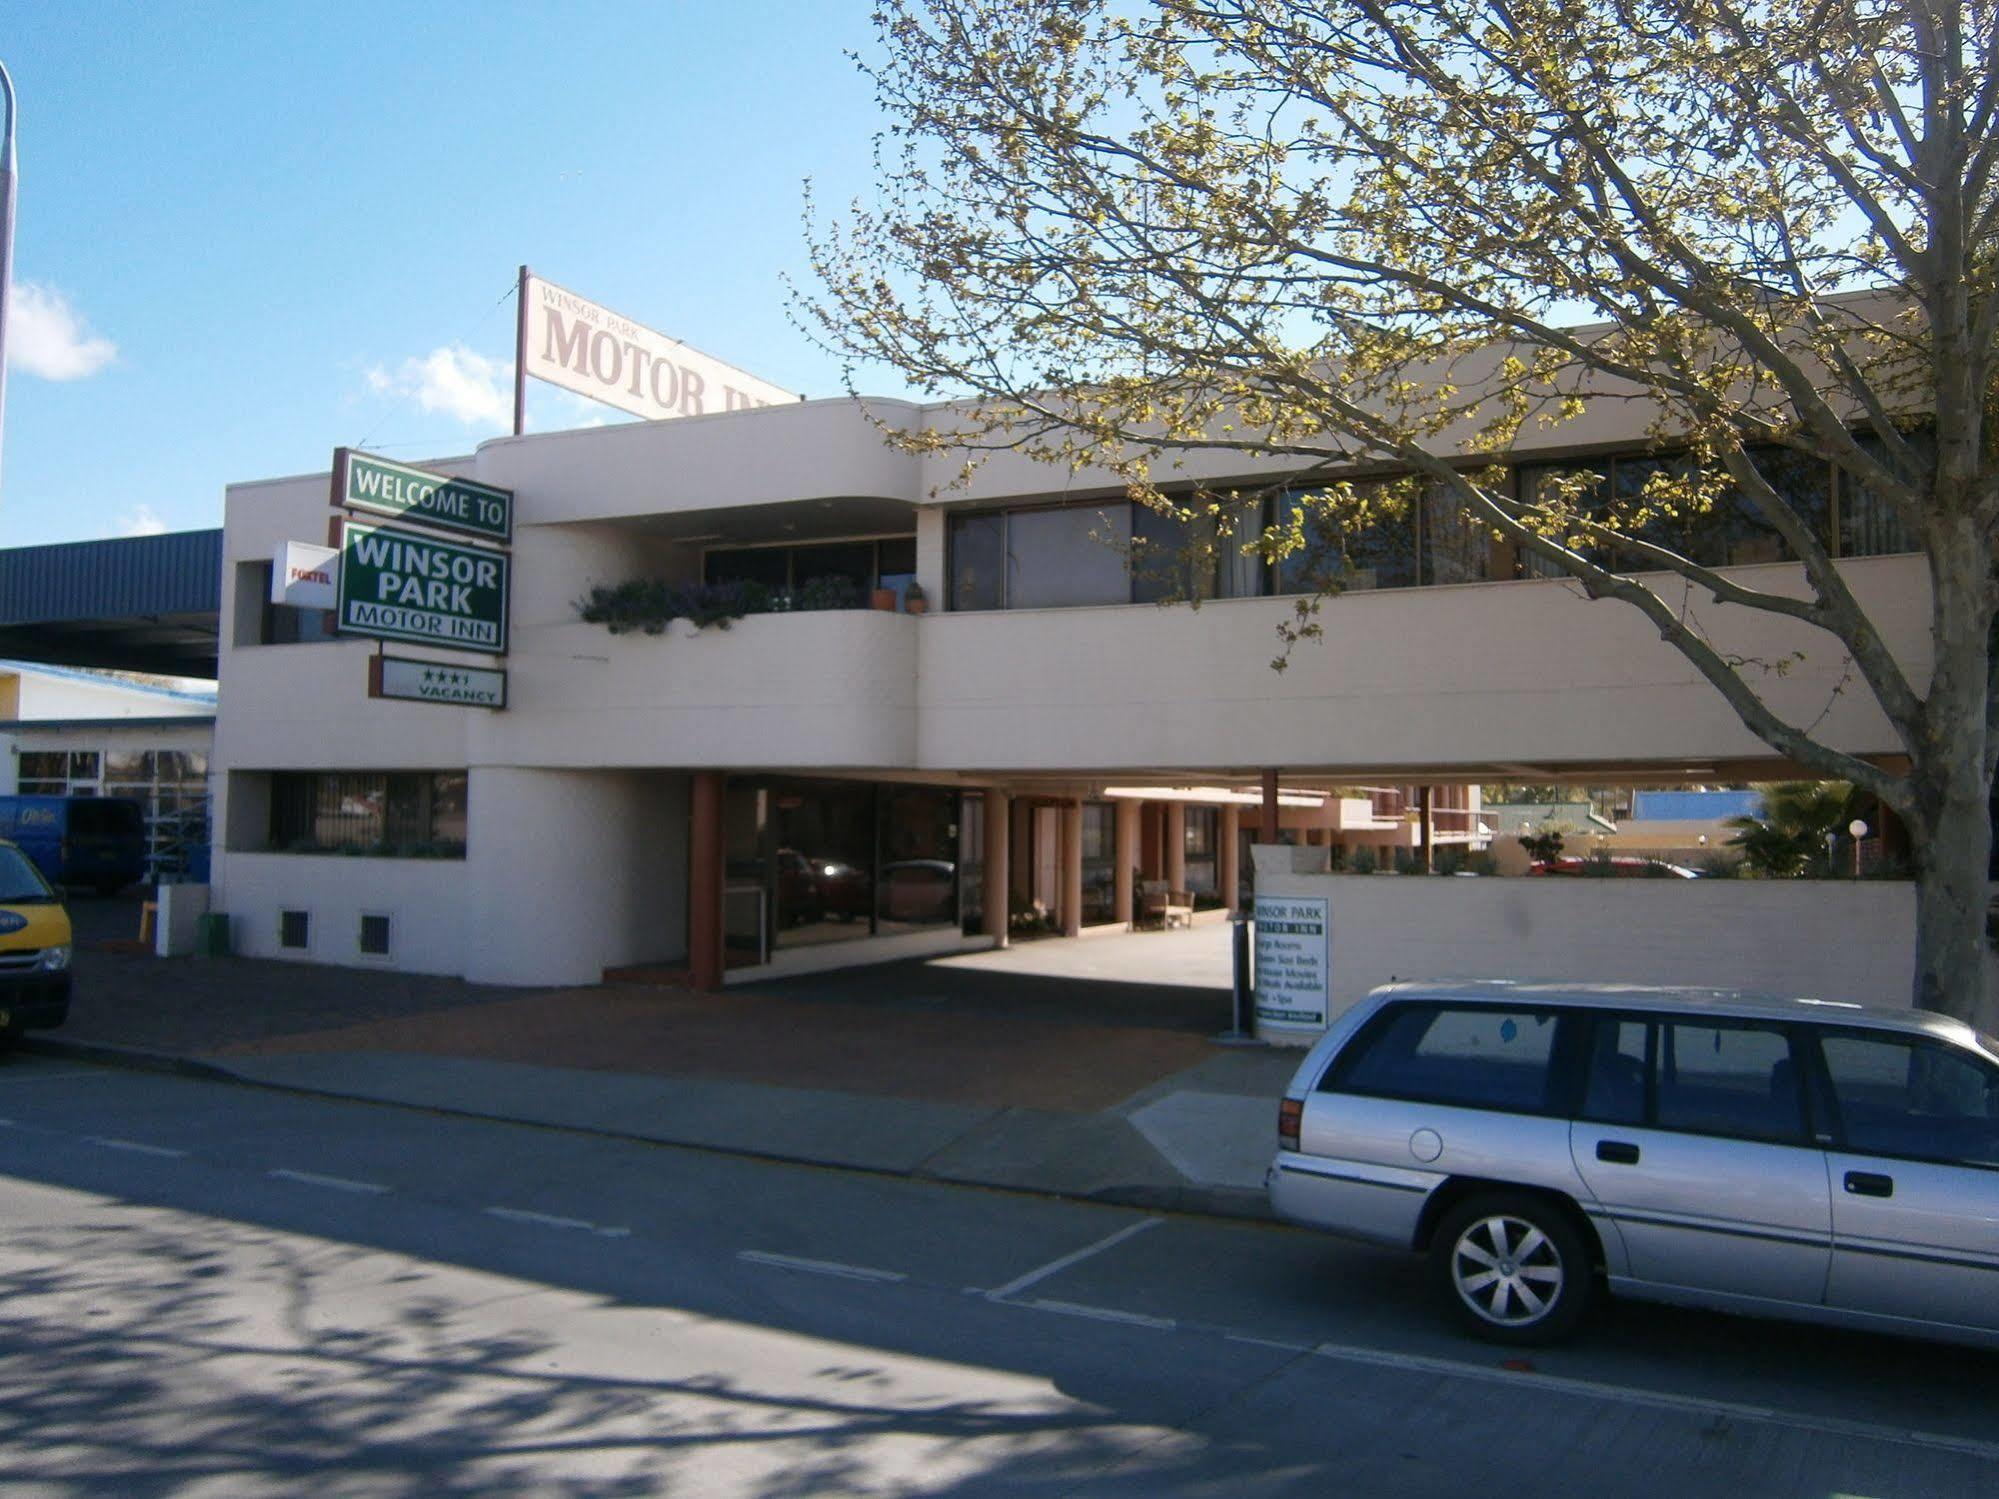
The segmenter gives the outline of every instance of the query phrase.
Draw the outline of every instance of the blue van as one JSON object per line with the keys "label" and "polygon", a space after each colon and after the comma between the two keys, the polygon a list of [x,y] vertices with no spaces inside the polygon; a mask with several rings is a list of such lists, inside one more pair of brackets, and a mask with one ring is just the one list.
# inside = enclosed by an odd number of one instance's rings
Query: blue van
{"label": "blue van", "polygon": [[146,837],[143,811],[137,802],[109,797],[18,795],[0,797],[0,838],[14,842],[52,884],[93,887],[102,895],[111,895],[142,878],[146,868]]}

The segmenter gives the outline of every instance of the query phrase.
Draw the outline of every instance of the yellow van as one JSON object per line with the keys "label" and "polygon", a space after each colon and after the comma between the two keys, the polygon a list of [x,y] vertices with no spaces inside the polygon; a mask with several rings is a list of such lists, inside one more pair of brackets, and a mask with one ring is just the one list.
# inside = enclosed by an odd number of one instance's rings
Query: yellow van
{"label": "yellow van", "polygon": [[0,1053],[12,1048],[25,1030],[58,1027],[67,1019],[71,988],[72,927],[59,895],[16,844],[0,839]]}

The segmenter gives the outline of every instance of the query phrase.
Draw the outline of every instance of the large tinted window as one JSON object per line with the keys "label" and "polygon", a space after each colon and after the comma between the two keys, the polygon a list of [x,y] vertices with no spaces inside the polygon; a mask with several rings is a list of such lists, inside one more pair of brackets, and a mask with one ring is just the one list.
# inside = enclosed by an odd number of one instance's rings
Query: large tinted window
{"label": "large tinted window", "polygon": [[1821,1049],[1839,1113],[1844,1143],[1852,1150],[1944,1162],[1999,1166],[1999,1071],[1976,1058],[1946,1046],[1895,1037],[1837,1034],[1824,1037]]}
{"label": "large tinted window", "polygon": [[950,606],[951,610],[995,610],[1005,606],[1004,579],[1006,515],[1000,512],[952,516],[949,530]]}
{"label": "large tinted window", "polygon": [[1411,1005],[1394,1008],[1342,1058],[1327,1086],[1341,1091],[1458,1106],[1541,1114],[1550,1110],[1551,1067],[1558,1024],[1554,1012],[1511,1008]]}
{"label": "large tinted window", "polygon": [[1703,1024],[1672,1022],[1663,1024],[1657,1048],[1655,1122],[1660,1128],[1759,1140],[1794,1141],[1805,1138],[1801,1089],[1787,1033],[1773,1024]]}
{"label": "large tinted window", "polygon": [[1012,512],[1007,518],[1007,562],[1006,608],[1036,608],[1129,603],[1130,589],[1127,559],[1130,541],[1130,506],[1121,502],[1103,509],[1085,508]]}

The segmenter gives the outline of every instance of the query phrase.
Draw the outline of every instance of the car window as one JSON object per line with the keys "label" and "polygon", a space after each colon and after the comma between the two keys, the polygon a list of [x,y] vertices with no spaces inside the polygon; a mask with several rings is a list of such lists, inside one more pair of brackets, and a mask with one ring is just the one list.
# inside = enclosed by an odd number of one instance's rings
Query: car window
{"label": "car window", "polygon": [[1650,1026],[1641,1021],[1606,1018],[1598,1018],[1593,1027],[1588,1076],[1581,1113],[1582,1118],[1597,1122],[1639,1125],[1645,1121],[1645,1086]]}
{"label": "car window", "polygon": [[1805,1137],[1802,1094],[1787,1032],[1781,1026],[1749,1023],[1719,1025],[1671,1021],[1662,1023],[1655,1065],[1656,1127],[1748,1139],[1789,1142]]}
{"label": "car window", "polygon": [[1400,1006],[1364,1034],[1335,1069],[1326,1086],[1341,1091],[1457,1106],[1530,1113],[1548,1112],[1551,1062],[1558,1027],[1555,1012],[1492,1007]]}
{"label": "car window", "polygon": [[1821,1049],[1839,1115],[1844,1143],[1850,1150],[1942,1162],[1999,1166],[1999,1073],[1982,1061],[1944,1045],[1912,1039],[1844,1033],[1822,1036]]}

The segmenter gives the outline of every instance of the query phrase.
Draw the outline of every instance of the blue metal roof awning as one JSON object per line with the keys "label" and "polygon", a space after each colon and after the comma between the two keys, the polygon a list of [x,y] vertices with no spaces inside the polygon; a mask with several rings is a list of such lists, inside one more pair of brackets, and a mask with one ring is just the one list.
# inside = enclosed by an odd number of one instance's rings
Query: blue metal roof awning
{"label": "blue metal roof awning", "polygon": [[130,670],[209,678],[215,677],[222,573],[222,531],[218,529],[0,550],[0,656],[50,664]]}

